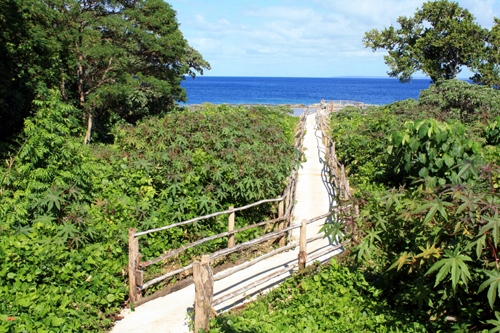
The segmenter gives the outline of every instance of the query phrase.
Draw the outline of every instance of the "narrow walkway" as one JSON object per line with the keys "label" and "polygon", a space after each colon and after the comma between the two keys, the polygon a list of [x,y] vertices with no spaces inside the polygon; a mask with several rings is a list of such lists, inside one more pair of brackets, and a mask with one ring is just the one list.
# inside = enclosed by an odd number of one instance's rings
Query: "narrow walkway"
{"label": "narrow walkway", "polygon": [[[309,219],[327,213],[333,203],[333,196],[326,181],[325,172],[323,163],[324,147],[321,142],[321,133],[315,129],[315,114],[310,114],[307,120],[307,132],[304,139],[305,155],[307,160],[299,171],[296,193],[296,203],[292,223],[299,223],[304,219]],[[194,308],[195,290],[194,284],[181,290],[151,301],[136,308],[133,313],[129,308],[122,311],[123,320],[117,322],[111,333],[135,332],[148,333],[165,332],[180,333],[189,332],[188,321],[188,313]],[[279,254],[238,272],[214,283],[214,299],[234,291],[263,277],[296,262],[299,249],[293,250]],[[274,286],[290,276],[292,269],[290,271],[267,282],[250,291],[245,295],[240,295],[215,307],[218,312],[225,311]],[[332,243],[327,239],[321,239],[308,244],[308,254],[328,248]],[[307,238],[317,235],[325,220],[320,220],[307,226]],[[326,261],[341,250],[337,250],[318,259],[321,261]],[[298,229],[294,229],[292,235],[293,239],[298,239],[299,235]]]}

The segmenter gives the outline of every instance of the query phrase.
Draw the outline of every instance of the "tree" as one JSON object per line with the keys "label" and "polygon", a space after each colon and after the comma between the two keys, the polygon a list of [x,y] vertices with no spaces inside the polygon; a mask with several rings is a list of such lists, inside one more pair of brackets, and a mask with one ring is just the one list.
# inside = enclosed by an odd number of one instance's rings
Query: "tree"
{"label": "tree", "polygon": [[487,45],[485,51],[482,56],[474,61],[473,68],[475,75],[471,79],[476,83],[498,89],[500,86],[500,19],[494,18],[495,25],[489,32],[487,38]]}
{"label": "tree", "polygon": [[33,24],[29,24],[30,20],[34,21],[34,12],[40,18],[47,19],[52,13],[37,5],[42,2],[27,0],[22,2],[17,0],[1,0],[0,5],[0,141],[4,142],[13,139],[22,128],[24,118],[31,114],[32,107],[31,102],[36,95],[47,91],[47,87],[57,85],[58,80],[54,71],[57,61],[47,39],[42,37],[43,31],[35,29]]}
{"label": "tree", "polygon": [[363,41],[365,46],[372,48],[373,52],[379,49],[388,49],[388,55],[384,56],[385,62],[390,68],[389,76],[398,78],[402,82],[409,82],[415,72],[420,71],[429,76],[434,83],[440,79],[454,79],[461,70],[461,66],[470,66],[484,53],[487,31],[474,22],[474,16],[467,10],[460,7],[458,3],[446,0],[424,2],[421,9],[417,9],[414,17],[399,17],[397,21],[401,26],[397,29],[392,26],[381,31],[374,29],[366,33]]}
{"label": "tree", "polygon": [[60,41],[67,46],[72,57],[68,64],[69,83],[76,86],[76,98],[87,119],[88,124],[85,142],[89,141],[94,118],[106,112],[110,112],[133,122],[146,114],[154,114],[172,108],[175,102],[186,100],[185,91],[179,84],[186,74],[195,76],[195,70],[200,72],[209,66],[198,53],[188,45],[179,28],[175,12],[168,4],[161,0],[101,0],[71,1],[65,0],[66,6],[58,7],[60,11],[67,12],[64,30],[67,32]]}
{"label": "tree", "polygon": [[[103,122],[112,117],[134,122],[145,115],[154,114],[170,110],[177,102],[186,100],[186,94],[180,84],[187,74],[193,76],[211,67],[197,51],[188,45],[181,32],[176,17],[176,13],[168,4],[161,0],[10,0],[19,7],[11,9],[22,17],[22,23],[29,28],[28,37],[33,38],[48,48],[52,66],[50,74],[36,77],[43,82],[56,75],[56,79],[47,83],[48,88],[58,88],[64,100],[78,107],[82,112],[82,118],[88,123],[84,142],[88,143],[96,120]],[[4,45],[11,45],[13,41],[7,40]]]}

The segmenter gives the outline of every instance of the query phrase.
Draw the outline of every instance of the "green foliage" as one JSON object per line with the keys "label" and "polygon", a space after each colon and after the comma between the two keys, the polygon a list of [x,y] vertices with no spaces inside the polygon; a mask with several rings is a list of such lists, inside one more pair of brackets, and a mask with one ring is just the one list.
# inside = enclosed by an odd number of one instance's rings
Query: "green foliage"
{"label": "green foliage", "polygon": [[31,102],[38,92],[46,92],[47,86],[56,86],[58,82],[54,75],[54,67],[57,61],[52,52],[51,45],[41,38],[40,31],[36,31],[31,24],[27,22],[29,17],[33,18],[34,13],[45,14],[37,5],[37,1],[3,0],[0,9],[0,142],[14,141],[16,135],[22,128],[24,118],[30,115],[32,108]]}
{"label": "green foliage", "polygon": [[[251,109],[221,106],[221,112],[189,111],[173,113],[161,118],[146,119],[136,126],[124,125],[115,127],[116,143],[107,145],[84,146],[81,137],[83,133],[80,122],[74,116],[75,108],[61,102],[57,91],[46,101],[39,102],[36,117],[26,119],[21,147],[0,170],[0,305],[0,332],[45,331],[105,331],[111,326],[114,314],[128,298],[126,270],[128,260],[127,229],[133,227],[144,230],[173,223],[234,206],[240,206],[261,199],[280,195],[294,162],[294,150],[291,144],[294,117],[287,115],[288,111],[261,107]],[[142,258],[150,258],[198,239],[227,230],[227,217],[223,216],[139,239]],[[275,213],[275,207],[264,205],[236,215],[236,228],[255,223]],[[189,262],[195,256],[227,247],[227,239],[222,238],[181,253],[177,264]],[[264,233],[257,227],[239,235],[235,241],[240,242]],[[164,274],[167,264],[146,269],[146,279]],[[286,128],[289,134],[285,135],[281,128]]]}
{"label": "green foliage", "polygon": [[[211,67],[196,50],[189,46],[179,29],[175,11],[166,2],[159,0],[93,0],[87,1],[75,0],[8,0],[0,13],[2,32],[0,39],[1,62],[0,69],[0,120],[7,125],[17,124],[31,112],[30,102],[37,95],[40,100],[46,96],[47,88],[60,89],[64,103],[75,105],[89,122],[89,129],[85,138],[88,143],[93,123],[105,135],[109,130],[106,123],[122,119],[132,123],[145,116],[172,110],[178,101],[186,101],[186,94],[180,84],[187,74],[193,76]],[[13,133],[7,127],[4,132]]]}
{"label": "green foliage", "polygon": [[448,80],[439,82],[430,86],[429,89],[423,90],[420,95],[418,100],[421,107],[427,107],[435,109],[438,113],[448,112],[447,120],[454,119],[458,119],[464,122],[479,121],[484,121],[493,117],[497,116],[500,108],[500,92],[489,87],[473,84],[460,80]]}
{"label": "green foliage", "polygon": [[282,283],[279,287],[273,290],[268,294],[247,305],[244,310],[233,313],[225,313],[212,320],[210,332],[438,332],[440,328],[445,328],[442,319],[436,322],[418,323],[422,316],[418,311],[403,311],[390,305],[380,289],[376,288],[368,282],[359,270],[351,270],[338,264],[332,259],[331,264],[325,267],[319,266],[314,266],[306,273],[298,274]]}
{"label": "green foliage", "polygon": [[411,121],[405,123],[401,131],[392,132],[391,144],[388,148],[389,152],[388,162],[390,166],[391,178],[401,184],[408,178],[414,179],[418,177],[425,178],[427,182],[443,184],[458,181],[458,171],[451,168],[472,156],[480,154],[482,148],[482,144],[471,139],[467,139],[465,126],[457,122],[450,124],[439,122],[433,119],[427,119],[415,123]]}
{"label": "green foliage", "polygon": [[484,136],[488,144],[498,146],[500,143],[500,116],[497,116],[494,120],[486,126],[484,128]]}
{"label": "green foliage", "polygon": [[499,52],[500,44],[500,20],[497,18],[493,18],[494,25],[487,35],[487,46],[484,53],[480,54],[479,58],[475,59],[472,68],[475,74],[471,79],[476,83],[498,89],[500,86],[500,69],[499,65],[500,61],[500,56]]}
{"label": "green foliage", "polygon": [[1,169],[2,189],[1,195],[0,256],[2,263],[0,274],[0,312],[15,319],[6,331],[18,332],[27,331],[79,331],[83,330],[96,331],[109,326],[111,322],[110,315],[118,309],[119,303],[124,301],[127,291],[121,272],[126,263],[124,252],[125,243],[113,248],[111,242],[117,230],[108,230],[108,234],[102,234],[103,224],[92,220],[90,203],[95,191],[93,184],[98,176],[99,166],[91,156],[88,149],[83,146],[78,136],[81,132],[78,122],[72,115],[74,108],[60,102],[56,92],[48,102],[40,102],[40,108],[35,118],[27,118],[24,130],[24,141],[20,149],[7,168]]}
{"label": "green foliage", "polygon": [[348,167],[348,172],[356,177],[355,182],[366,183],[372,176],[379,177],[383,177],[382,169],[387,159],[387,150],[390,140],[384,134],[396,125],[394,116],[387,110],[370,108],[361,113],[357,108],[346,108],[336,113],[331,114],[332,140],[336,142],[336,148],[338,156]]}
{"label": "green foliage", "polygon": [[392,26],[381,31],[374,29],[366,33],[363,41],[366,47],[370,47],[374,51],[378,49],[388,50],[388,55],[384,56],[385,61],[390,69],[389,76],[399,78],[402,83],[411,81],[413,73],[420,71],[429,76],[435,83],[440,79],[455,79],[460,70],[461,66],[473,67],[474,62],[486,51],[487,30],[480,27],[474,20],[474,16],[467,10],[460,7],[457,2],[445,0],[425,2],[413,17],[399,17],[397,21],[401,27],[396,29]]}
{"label": "green foliage", "polygon": [[[498,161],[499,152],[496,146],[498,133],[496,91],[486,87],[472,87],[468,84],[450,81],[441,83],[423,92],[417,102],[409,100],[377,108],[372,108],[349,115],[347,110],[331,116],[332,135],[337,143],[337,152],[341,163],[345,163],[352,184],[357,190],[350,204],[359,204],[360,216],[356,218],[340,215],[336,218],[344,224],[325,225],[325,233],[354,240],[350,248],[352,260],[373,275],[376,286],[382,290],[395,306],[402,308],[418,308],[431,315],[431,320],[450,315],[457,318],[457,324],[452,328],[470,331],[488,330],[497,322],[493,315],[499,308],[498,280],[498,255],[500,240],[500,229],[498,183],[500,168],[494,164]],[[378,123],[382,111],[389,117],[375,139],[365,124]],[[355,162],[362,161],[365,165],[375,160],[377,167],[367,171]],[[441,121],[427,117],[438,114]]]}

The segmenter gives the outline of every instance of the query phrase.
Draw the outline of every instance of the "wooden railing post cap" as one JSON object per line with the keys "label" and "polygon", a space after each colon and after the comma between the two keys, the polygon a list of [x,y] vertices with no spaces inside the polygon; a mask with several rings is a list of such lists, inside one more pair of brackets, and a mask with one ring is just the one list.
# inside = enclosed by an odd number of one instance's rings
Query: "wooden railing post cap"
{"label": "wooden railing post cap", "polygon": [[210,260],[210,255],[203,255],[201,259],[201,260],[200,264],[205,265],[205,264],[209,264]]}

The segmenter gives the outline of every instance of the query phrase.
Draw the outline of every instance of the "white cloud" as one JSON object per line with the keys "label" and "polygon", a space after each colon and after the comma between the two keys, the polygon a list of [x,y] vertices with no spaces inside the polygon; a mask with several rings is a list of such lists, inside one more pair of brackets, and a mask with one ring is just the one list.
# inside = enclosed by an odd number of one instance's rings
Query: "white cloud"
{"label": "white cloud", "polygon": [[217,20],[216,22],[210,23],[206,21],[203,15],[195,15],[195,19],[193,23],[193,27],[200,30],[207,32],[208,31],[216,32],[225,31],[230,28],[231,28],[231,23],[226,19],[225,18]]}
{"label": "white cloud", "polygon": [[422,4],[422,0],[406,0],[408,1],[392,0],[381,1],[365,0],[337,1],[332,0],[315,0],[312,2],[324,9],[332,11],[345,17],[351,21],[353,21],[363,26],[373,26],[377,28],[381,26],[387,26],[396,21],[399,16],[408,16],[414,13],[416,8]]}
{"label": "white cloud", "polygon": [[[335,0],[312,0],[312,5],[304,6],[304,1],[275,1],[278,5],[259,5],[256,1],[252,5],[220,10],[214,5],[209,12],[199,11],[180,25],[187,39],[211,64],[213,69],[208,75],[288,75],[311,76],[307,72],[314,72],[316,76],[355,75],[382,75],[388,70],[383,60],[384,51],[374,53],[363,46],[362,41],[365,32],[372,29],[379,29],[395,24],[398,17],[413,15],[416,9],[422,5],[423,0],[388,0],[384,1],[364,0],[341,1]],[[486,21],[492,21],[495,13],[495,0],[460,0],[461,6],[467,8],[477,17],[480,24],[484,26]],[[197,6],[190,2],[191,7]]]}
{"label": "white cloud", "polygon": [[460,0],[460,6],[468,10],[476,17],[476,21],[483,27],[487,28],[491,28],[493,25],[493,17],[498,16],[499,12],[495,13],[494,8],[495,4],[495,0]]}

